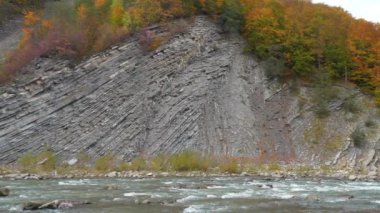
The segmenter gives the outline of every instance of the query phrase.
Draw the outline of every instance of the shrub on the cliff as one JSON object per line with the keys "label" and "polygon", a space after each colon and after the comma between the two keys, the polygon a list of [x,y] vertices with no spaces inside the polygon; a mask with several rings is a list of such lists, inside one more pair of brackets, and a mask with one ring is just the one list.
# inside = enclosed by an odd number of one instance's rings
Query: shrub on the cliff
{"label": "shrub on the cliff", "polygon": [[326,118],[330,116],[330,111],[328,107],[328,104],[326,102],[322,101],[323,102],[318,103],[315,109],[315,114],[317,117],[323,119],[321,118]]}
{"label": "shrub on the cliff", "polygon": [[142,157],[138,157],[131,161],[131,162],[129,166],[129,170],[136,171],[141,171],[146,169],[147,168],[147,164],[145,159]]}
{"label": "shrub on the cliff", "polygon": [[17,164],[23,172],[30,172],[38,170],[41,170],[47,172],[55,170],[57,165],[57,158],[54,152],[47,148],[45,148],[42,152],[36,155],[29,152],[23,155],[17,160]]}
{"label": "shrub on the cliff", "polygon": [[359,128],[356,128],[351,134],[350,136],[354,144],[354,146],[360,148],[364,146],[366,142],[366,135],[364,131]]}
{"label": "shrub on the cliff", "polygon": [[102,156],[97,159],[96,158],[95,165],[95,169],[100,172],[104,172],[108,171],[113,170],[114,166],[114,158],[111,154],[107,154],[103,156]]}
{"label": "shrub on the cliff", "polygon": [[129,163],[122,161],[124,162],[121,162],[118,164],[116,169],[114,169],[118,172],[122,172],[130,170],[129,169]]}
{"label": "shrub on the cliff", "polygon": [[319,78],[318,76],[318,85],[313,92],[312,100],[315,105],[315,113],[318,118],[325,118],[329,116],[330,116],[329,103],[335,99],[338,98],[338,90],[332,86],[332,83],[329,77],[324,76],[320,76]]}
{"label": "shrub on the cliff", "polygon": [[170,157],[169,161],[172,169],[176,171],[207,171],[209,168],[210,162],[199,154],[195,152],[194,152],[187,151],[179,154],[174,154],[174,155]]}
{"label": "shrub on the cliff", "polygon": [[264,64],[265,72],[267,78],[272,79],[280,78],[284,73],[285,67],[286,69],[284,60],[278,59],[274,57],[269,57],[265,62]]}
{"label": "shrub on the cliff", "polygon": [[43,171],[52,171],[56,169],[57,163],[57,158],[54,152],[46,148],[45,150],[40,153],[37,157],[38,161],[38,163]]}
{"label": "shrub on the cliff", "polygon": [[350,97],[345,100],[344,101],[342,106],[345,112],[348,113],[358,113],[360,112],[360,108],[358,104],[355,100],[354,97],[350,96],[352,97]]}
{"label": "shrub on the cliff", "polygon": [[20,157],[17,161],[18,166],[20,166],[21,171],[26,172],[28,172],[34,169],[35,169],[37,162],[37,157],[33,154],[30,152],[28,152]]}
{"label": "shrub on the cliff", "polygon": [[168,159],[169,158],[165,157],[162,153],[151,160],[150,164],[150,168],[155,171],[164,171],[168,169]]}
{"label": "shrub on the cliff", "polygon": [[377,124],[374,120],[370,119],[369,119],[365,122],[365,126],[368,128],[373,128],[377,126]]}
{"label": "shrub on the cliff", "polygon": [[77,168],[82,169],[87,169],[85,168],[90,167],[91,163],[91,156],[89,154],[82,151],[76,155],[76,157],[78,160],[78,161],[76,165]]}

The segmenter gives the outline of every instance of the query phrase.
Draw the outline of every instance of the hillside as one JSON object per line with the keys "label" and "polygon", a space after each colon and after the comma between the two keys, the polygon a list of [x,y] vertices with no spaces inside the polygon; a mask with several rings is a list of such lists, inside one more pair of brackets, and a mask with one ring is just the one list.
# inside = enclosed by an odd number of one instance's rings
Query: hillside
{"label": "hillside", "polygon": [[[161,153],[176,153],[188,150],[196,150],[204,154],[224,155],[249,158],[259,162],[277,162],[297,164],[324,164],[360,168],[364,167],[366,171],[375,171],[379,166],[378,157],[380,137],[378,112],[370,97],[354,89],[346,89],[342,86],[333,86],[338,94],[328,102],[330,116],[322,118],[316,116],[313,97],[317,88],[302,86],[295,92],[288,84],[268,79],[265,75],[265,66],[251,54],[244,51],[245,41],[237,35],[224,34],[221,28],[204,16],[198,16],[186,31],[177,35],[153,52],[144,52],[134,37],[86,60],[74,66],[68,61],[53,56],[36,59],[24,69],[29,72],[19,76],[13,83],[0,88],[0,163],[11,163],[27,152],[38,153],[48,146],[63,160],[73,159],[82,151],[94,157],[110,153],[128,160],[140,155],[149,156]],[[348,99],[353,100],[360,110],[356,111],[345,107]],[[165,29],[151,28],[158,34],[165,33]],[[352,132],[366,135],[358,139]]]}

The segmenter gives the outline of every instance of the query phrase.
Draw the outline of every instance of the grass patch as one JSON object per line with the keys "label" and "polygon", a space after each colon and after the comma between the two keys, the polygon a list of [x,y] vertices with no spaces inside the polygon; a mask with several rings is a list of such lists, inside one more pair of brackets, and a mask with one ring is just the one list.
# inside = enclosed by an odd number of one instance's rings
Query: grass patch
{"label": "grass patch", "polygon": [[326,123],[324,120],[320,119],[316,118],[311,125],[311,127],[304,132],[304,140],[307,142],[312,144],[313,145],[317,145],[321,142],[323,137],[324,137],[326,130],[325,131]]}
{"label": "grass patch", "polygon": [[341,135],[336,135],[332,137],[327,140],[325,144],[325,147],[327,151],[335,151],[339,149],[342,145],[344,141],[344,137]]}
{"label": "grass patch", "polygon": [[296,166],[298,167],[291,168],[291,172],[292,171],[298,174],[302,174],[309,175],[315,172],[314,168],[310,166]]}
{"label": "grass patch", "polygon": [[136,171],[142,171],[147,169],[147,164],[146,160],[142,157],[138,157],[131,161],[131,162],[129,166],[129,170]]}
{"label": "grass patch", "polygon": [[320,167],[320,171],[325,174],[330,174],[334,172],[334,168],[331,166],[325,165],[321,165]]}
{"label": "grass patch", "polygon": [[281,170],[281,166],[277,163],[270,163],[272,164],[268,164],[267,167],[268,171],[274,172],[272,171],[277,171]]}
{"label": "grass patch", "polygon": [[168,159],[165,155],[161,154],[151,160],[150,164],[150,168],[154,171],[167,171],[168,169]]}

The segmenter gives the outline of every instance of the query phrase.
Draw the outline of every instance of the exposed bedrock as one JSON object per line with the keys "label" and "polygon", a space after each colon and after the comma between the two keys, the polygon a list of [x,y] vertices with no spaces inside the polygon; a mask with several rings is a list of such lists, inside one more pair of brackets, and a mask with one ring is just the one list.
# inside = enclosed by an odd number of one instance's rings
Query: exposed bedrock
{"label": "exposed bedrock", "polygon": [[[160,153],[175,153],[187,150],[197,150],[205,154],[209,153],[245,157],[252,157],[258,160],[276,160],[288,162],[337,164],[342,163],[358,165],[366,164],[375,168],[378,164],[378,144],[380,135],[378,127],[369,131],[368,144],[362,148],[355,148],[349,139],[352,131],[371,117],[377,122],[375,108],[369,107],[355,117],[355,121],[347,119],[340,102],[333,103],[329,106],[333,113],[328,119],[317,119],[312,111],[313,106],[310,101],[310,89],[301,88],[298,95],[291,94],[289,86],[267,81],[265,77],[262,67],[254,57],[244,52],[244,40],[237,36],[227,36],[214,24],[205,17],[197,17],[191,27],[184,33],[177,35],[167,43],[152,53],[143,53],[135,39],[130,40],[92,57],[73,67],[67,61],[49,58],[38,59],[28,67],[33,73],[20,76],[13,84],[0,87],[0,163],[13,162],[27,151],[38,152],[47,146],[53,149],[61,159],[70,159],[81,151],[96,156],[111,152],[125,159],[130,159],[140,154],[153,155]],[[369,99],[357,92],[355,97],[362,102]]]}

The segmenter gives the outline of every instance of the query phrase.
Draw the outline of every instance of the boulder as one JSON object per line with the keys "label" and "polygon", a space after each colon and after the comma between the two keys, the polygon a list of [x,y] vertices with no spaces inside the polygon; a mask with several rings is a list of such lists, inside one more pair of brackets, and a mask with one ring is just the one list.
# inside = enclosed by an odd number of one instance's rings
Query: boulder
{"label": "boulder", "polygon": [[60,201],[59,200],[55,200],[41,205],[37,208],[39,209],[58,209],[59,205],[60,205]]}
{"label": "boulder", "polygon": [[266,185],[262,188],[273,188],[273,185],[271,184],[264,184]]}
{"label": "boulder", "polygon": [[239,175],[242,176],[249,176],[249,173],[245,172],[243,172]]}
{"label": "boulder", "polygon": [[24,204],[23,203],[23,208],[21,209],[26,210],[38,210],[40,206],[44,204],[45,203],[40,202],[36,202],[32,201],[33,202],[28,202]]}
{"label": "boulder", "polygon": [[368,173],[368,177],[372,178],[376,178],[377,176],[377,172],[375,171],[371,171]]}
{"label": "boulder", "polygon": [[144,205],[148,204],[151,204],[151,201],[147,199],[145,200],[144,200],[140,203],[142,204],[146,204]]}
{"label": "boulder", "polygon": [[109,173],[105,176],[110,178],[114,178],[118,177],[118,172],[114,171]]}
{"label": "boulder", "polygon": [[9,196],[10,192],[10,189],[5,187],[4,188],[0,188],[0,197],[4,197]]}
{"label": "boulder", "polygon": [[355,181],[357,178],[357,176],[355,175],[351,175],[347,178],[351,181]]}
{"label": "boulder", "polygon": [[159,203],[162,205],[172,205],[176,203],[176,200],[164,200]]}
{"label": "boulder", "polygon": [[72,166],[78,163],[78,159],[74,158],[68,161],[67,162],[68,165],[71,166]]}
{"label": "boulder", "polygon": [[178,184],[176,188],[181,189],[185,189],[190,187],[185,184],[181,183],[179,184]]}

